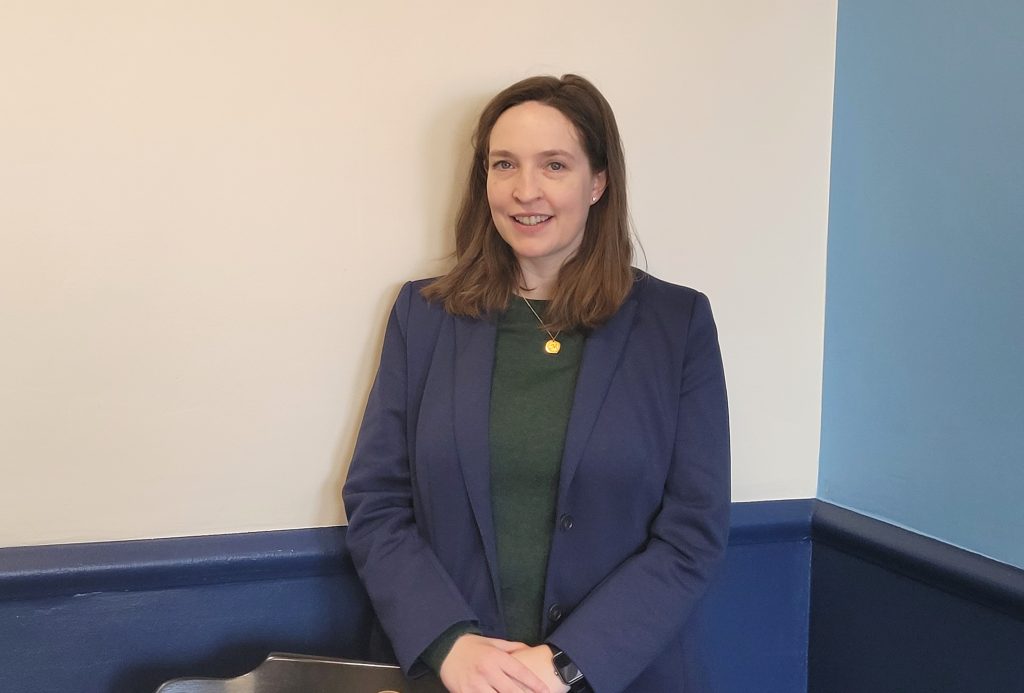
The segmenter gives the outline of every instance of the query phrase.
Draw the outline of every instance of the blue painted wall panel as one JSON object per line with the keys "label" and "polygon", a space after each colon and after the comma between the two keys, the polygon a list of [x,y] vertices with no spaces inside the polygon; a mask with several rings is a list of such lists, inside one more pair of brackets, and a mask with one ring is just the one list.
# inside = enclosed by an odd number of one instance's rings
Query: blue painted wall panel
{"label": "blue painted wall panel", "polygon": [[[344,527],[133,542],[0,549],[0,693],[144,693],[167,679],[183,676],[233,677],[252,669],[272,650],[364,659],[371,618],[370,605],[344,548]],[[720,575],[695,617],[703,620],[710,677],[719,693],[805,692],[809,571],[811,500],[737,504],[732,542]]]}
{"label": "blue painted wall panel", "polygon": [[[324,577],[296,578],[142,591],[89,593],[30,600],[0,601],[0,691],[23,693],[139,693],[152,692],[165,680],[185,675],[224,677],[238,676],[256,667],[270,651],[289,651],[328,656],[365,657],[363,635],[368,632],[370,613],[364,592],[352,574]],[[118,576],[114,572],[109,576],[113,584]]]}
{"label": "blue painted wall panel", "polygon": [[814,511],[808,675],[808,690],[814,693],[858,693],[881,691],[905,693],[977,693],[1024,691],[1024,570],[1013,567],[824,502],[816,502]]}
{"label": "blue painted wall panel", "polygon": [[1000,612],[831,547],[815,542],[814,548],[808,689],[813,693],[856,693],[879,692],[918,693],[1006,693],[1024,691],[1024,622]]}
{"label": "blue painted wall panel", "polygon": [[1018,566],[1024,566],[1024,350],[1024,2],[1017,0],[985,0],[981,2],[842,0],[839,7],[829,233],[825,355],[819,497]]}
{"label": "blue painted wall panel", "polygon": [[710,676],[714,691],[734,693],[799,693],[807,690],[808,628],[809,621],[811,545],[809,541],[731,546],[724,569],[709,591],[706,608],[700,612],[714,669]]}

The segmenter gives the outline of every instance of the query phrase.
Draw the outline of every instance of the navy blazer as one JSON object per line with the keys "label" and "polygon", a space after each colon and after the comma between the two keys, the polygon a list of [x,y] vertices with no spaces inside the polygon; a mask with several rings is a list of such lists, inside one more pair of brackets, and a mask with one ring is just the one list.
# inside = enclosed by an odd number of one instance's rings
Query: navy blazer
{"label": "navy blazer", "polygon": [[[616,314],[586,339],[564,445],[546,584],[542,631],[579,666],[596,692],[704,691],[692,614],[726,545],[730,499],[730,462],[726,391],[716,329],[707,297],[693,290],[669,284],[638,271],[633,290]],[[474,621],[486,636],[504,637],[489,478],[489,405],[497,323],[453,316],[421,297],[422,281],[403,286],[389,319],[378,373],[368,401],[343,495],[349,518],[347,539],[353,559],[400,665],[413,676],[423,668],[417,657],[448,627],[460,621]]]}

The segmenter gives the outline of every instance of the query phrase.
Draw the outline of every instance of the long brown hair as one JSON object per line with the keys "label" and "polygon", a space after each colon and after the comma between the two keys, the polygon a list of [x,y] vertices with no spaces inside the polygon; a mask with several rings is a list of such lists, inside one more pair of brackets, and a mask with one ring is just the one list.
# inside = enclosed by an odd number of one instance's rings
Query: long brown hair
{"label": "long brown hair", "polygon": [[561,77],[537,76],[517,82],[496,95],[482,111],[473,138],[474,153],[469,172],[468,183],[456,221],[455,268],[422,290],[424,298],[440,301],[449,313],[477,318],[505,310],[521,281],[520,270],[513,252],[494,227],[487,198],[487,159],[491,132],[500,115],[509,108],[532,100],[556,108],[573,124],[593,172],[606,172],[606,189],[598,201],[590,208],[582,241],[576,253],[563,264],[545,316],[545,328],[552,330],[590,329],[608,320],[619,308],[633,284],[632,251],[629,233],[624,154],[612,108],[595,86],[580,76],[568,74]]}

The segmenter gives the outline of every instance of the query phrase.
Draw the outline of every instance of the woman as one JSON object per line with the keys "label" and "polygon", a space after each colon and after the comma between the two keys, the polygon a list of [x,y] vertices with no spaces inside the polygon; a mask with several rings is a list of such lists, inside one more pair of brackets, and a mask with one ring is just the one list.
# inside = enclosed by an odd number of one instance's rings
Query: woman
{"label": "woman", "polygon": [[399,663],[412,675],[433,667],[450,691],[700,691],[692,612],[726,543],[729,502],[728,422],[724,380],[715,326],[707,299],[694,290],[662,282],[631,267],[624,160],[614,115],[602,95],[583,77],[529,78],[499,93],[482,112],[474,138],[475,154],[456,230],[456,266],[440,279],[406,284],[390,316],[381,359],[345,487],[350,551]]}

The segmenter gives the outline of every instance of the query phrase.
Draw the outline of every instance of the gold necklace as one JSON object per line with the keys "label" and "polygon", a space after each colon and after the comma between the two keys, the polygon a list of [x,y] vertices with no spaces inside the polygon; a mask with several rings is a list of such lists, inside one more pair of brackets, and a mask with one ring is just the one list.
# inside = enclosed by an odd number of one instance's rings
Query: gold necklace
{"label": "gold necklace", "polygon": [[531,311],[535,316],[541,326],[548,335],[550,339],[544,344],[544,350],[547,354],[554,355],[559,353],[561,345],[557,338],[560,331],[553,334],[545,327],[543,321],[530,302],[524,295],[523,299]]}

